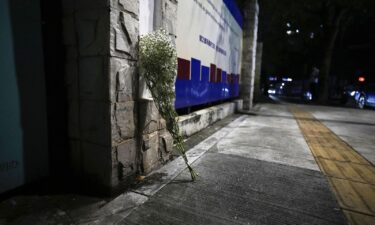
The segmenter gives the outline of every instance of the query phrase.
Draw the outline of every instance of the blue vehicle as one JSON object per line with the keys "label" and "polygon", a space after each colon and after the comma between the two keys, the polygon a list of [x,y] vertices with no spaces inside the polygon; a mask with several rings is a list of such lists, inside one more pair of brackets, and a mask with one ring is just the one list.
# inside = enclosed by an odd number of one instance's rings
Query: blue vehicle
{"label": "blue vehicle", "polygon": [[362,109],[366,107],[375,107],[375,83],[363,83],[359,85],[358,86],[357,90],[353,90],[350,94],[354,99],[358,108]]}

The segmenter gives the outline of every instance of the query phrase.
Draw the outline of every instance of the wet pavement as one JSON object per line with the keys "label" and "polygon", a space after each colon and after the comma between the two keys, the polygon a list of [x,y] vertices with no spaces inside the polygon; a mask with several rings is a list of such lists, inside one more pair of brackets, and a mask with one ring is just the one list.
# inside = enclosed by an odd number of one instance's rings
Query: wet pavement
{"label": "wet pavement", "polygon": [[[191,182],[182,160],[178,158],[147,177],[142,185],[138,186],[114,199],[102,199],[71,196],[59,196],[61,202],[49,199],[50,207],[45,207],[47,214],[39,210],[37,202],[43,202],[45,197],[34,200],[37,206],[32,210],[24,210],[23,214],[11,213],[12,200],[17,204],[26,200],[14,198],[0,204],[0,212],[8,211],[8,215],[13,215],[12,220],[0,213],[0,224],[26,224],[31,221],[35,224],[320,224],[348,224],[344,211],[351,222],[359,224],[375,224],[375,218],[371,213],[373,201],[374,183],[366,182],[367,193],[361,197],[367,199],[367,212],[348,212],[340,199],[340,193],[332,185],[331,176],[340,181],[339,190],[349,190],[344,196],[354,197],[350,200],[354,203],[358,202],[346,185],[342,176],[338,178],[319,167],[318,162],[327,160],[323,157],[318,158],[306,135],[319,136],[314,129],[320,129],[323,133],[333,135],[332,142],[329,138],[320,146],[327,147],[326,152],[346,144],[353,155],[358,155],[368,163],[365,167],[370,169],[368,180],[373,181],[371,173],[375,157],[375,110],[362,110],[334,107],[267,103],[257,105],[254,112],[236,115],[227,119],[189,139],[185,144],[191,149],[188,153],[188,157],[199,174],[198,181]],[[311,116],[318,124],[305,124],[305,129],[301,125],[301,118],[296,118],[295,107]],[[349,218],[354,213],[356,217],[358,213],[367,216],[362,220],[354,220]],[[349,168],[357,168],[354,164]]]}

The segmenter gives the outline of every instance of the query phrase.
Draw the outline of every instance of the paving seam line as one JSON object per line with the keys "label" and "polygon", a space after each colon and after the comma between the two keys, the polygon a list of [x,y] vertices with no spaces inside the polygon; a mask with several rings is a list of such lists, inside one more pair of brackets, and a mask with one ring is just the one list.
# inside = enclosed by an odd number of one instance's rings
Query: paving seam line
{"label": "paving seam line", "polygon": [[[124,219],[131,214],[131,212],[143,204],[147,202],[150,197],[154,195],[179,175],[185,170],[187,169],[182,157],[183,156],[179,156],[159,169],[147,175],[145,179],[146,179],[154,174],[161,173],[168,174],[166,179],[159,183],[155,184],[149,186],[145,185],[135,189],[127,191],[125,194],[130,192],[144,196],[148,198],[146,201],[132,208],[126,216],[121,219]],[[217,131],[189,150],[186,154],[188,158],[189,163],[192,164],[200,158],[213,146],[221,139],[231,133],[232,129],[238,127],[244,120],[248,116],[243,115],[221,128]],[[216,139],[216,141],[211,141],[212,139]]]}
{"label": "paving seam line", "polygon": [[[291,112],[294,116],[303,135],[321,171],[329,182],[331,191],[333,192],[340,207],[350,224],[357,225],[375,224],[375,186],[365,178],[369,175],[375,175],[375,166],[364,157],[321,122],[310,113],[294,106],[289,108]],[[334,164],[338,162],[345,163],[345,165],[357,174],[351,174],[349,171],[341,170]],[[361,166],[369,168],[368,174],[361,174],[361,171],[356,170],[353,166]],[[335,137],[332,139],[322,140],[323,136]],[[363,178],[362,182],[355,179],[359,177]],[[326,145],[328,141],[336,145]],[[338,155],[342,160],[337,160]],[[310,123],[304,123],[307,119]],[[341,175],[341,177],[336,176]]]}

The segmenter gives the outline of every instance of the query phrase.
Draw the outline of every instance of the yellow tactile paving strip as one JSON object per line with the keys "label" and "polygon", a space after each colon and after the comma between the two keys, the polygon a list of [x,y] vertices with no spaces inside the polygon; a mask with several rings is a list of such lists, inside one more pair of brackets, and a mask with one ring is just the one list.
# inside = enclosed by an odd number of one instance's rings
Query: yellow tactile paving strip
{"label": "yellow tactile paving strip", "polygon": [[345,142],[342,140],[323,124],[309,113],[296,107],[290,109],[296,119],[303,134],[321,171],[326,175],[339,203],[350,224],[357,225],[375,225],[375,167],[368,161]]}

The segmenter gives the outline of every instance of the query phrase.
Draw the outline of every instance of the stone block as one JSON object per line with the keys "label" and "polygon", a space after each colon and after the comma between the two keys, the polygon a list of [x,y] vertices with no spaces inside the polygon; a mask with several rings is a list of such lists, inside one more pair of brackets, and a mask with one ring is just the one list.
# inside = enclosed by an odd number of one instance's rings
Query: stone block
{"label": "stone block", "polygon": [[92,183],[108,187],[111,185],[111,174],[112,166],[111,155],[111,151],[110,146],[107,147],[90,143],[85,142],[81,142],[82,160],[82,165],[84,179]]}
{"label": "stone block", "polygon": [[166,129],[166,121],[162,118],[160,117],[158,126],[158,130],[161,130]]}
{"label": "stone block", "polygon": [[63,14],[67,15],[68,14],[72,15],[74,12],[76,8],[76,0],[62,0],[61,2]]}
{"label": "stone block", "polygon": [[78,100],[68,100],[68,137],[76,139],[79,139],[80,137],[80,121],[79,123],[80,117],[80,113],[79,104]]}
{"label": "stone block", "polygon": [[[247,50],[245,55],[245,53],[244,52],[243,57],[244,62],[246,62],[252,65],[253,63],[254,61],[255,63],[255,57],[256,57],[253,47],[252,46],[252,49]],[[252,43],[249,45],[254,46],[254,44]],[[256,47],[256,46],[254,47],[255,49]],[[248,68],[251,69],[251,68],[252,67]]]}
{"label": "stone block", "polygon": [[150,100],[143,100],[139,102],[139,126],[142,131],[140,131],[144,134],[148,134],[157,131],[159,128],[159,124],[160,116],[158,111],[154,103],[154,101]]}
{"label": "stone block", "polygon": [[243,100],[241,99],[236,99],[238,100],[234,100],[235,106],[235,111],[237,112],[242,110],[243,108]]}
{"label": "stone block", "polygon": [[79,87],[78,72],[78,68],[77,61],[66,61],[65,68],[65,84],[67,95],[67,99],[70,100],[78,100],[79,98]]}
{"label": "stone block", "polygon": [[126,11],[131,14],[132,14],[133,17],[138,18],[139,14],[139,0],[111,0],[111,7],[118,10],[122,11]]}
{"label": "stone block", "polygon": [[155,0],[155,27],[158,28],[162,28],[172,35],[173,39],[176,35],[177,15],[177,3],[176,1],[166,0]]}
{"label": "stone block", "polygon": [[150,172],[155,168],[161,165],[161,158],[159,154],[159,137],[158,132],[153,132],[153,133],[145,135],[143,135],[142,140],[143,138],[142,149],[142,158],[143,172],[146,174]]}
{"label": "stone block", "polygon": [[110,105],[109,103],[94,101],[80,101],[80,132],[82,140],[93,143],[106,146],[111,146],[110,136],[111,138],[110,131]]}
{"label": "stone block", "polygon": [[173,139],[171,135],[168,131],[164,130],[165,131],[159,131],[159,147],[158,145],[159,150],[159,154],[163,162],[164,162],[168,161],[170,157],[170,153],[172,152],[173,148]]}
{"label": "stone block", "polygon": [[80,145],[80,141],[72,139],[70,140],[69,141],[69,165],[71,170],[74,174],[76,176],[80,176],[82,171],[81,172],[82,155]]}
{"label": "stone block", "polygon": [[78,57],[78,51],[76,46],[65,46],[65,57],[66,61],[77,61]]}
{"label": "stone block", "polygon": [[189,137],[195,133],[209,126],[219,120],[225,117],[234,113],[235,111],[235,103],[229,102],[230,103],[225,103],[215,106],[200,110],[193,113],[181,116],[178,117],[178,122],[180,130],[180,134],[184,137]]}
{"label": "stone block", "polygon": [[114,102],[118,102],[133,101],[135,98],[136,83],[137,73],[136,65],[132,62],[127,61],[129,60],[124,59],[111,57],[110,60],[110,101],[114,103]]}
{"label": "stone block", "polygon": [[67,16],[62,19],[63,37],[63,44],[66,45],[75,45],[76,43],[76,37],[75,28],[74,17],[72,14],[71,16]]}
{"label": "stone block", "polygon": [[177,21],[177,6],[176,2],[168,0],[164,0],[163,9],[163,27],[166,31],[175,36],[177,35],[176,29]]}
{"label": "stone block", "polygon": [[137,121],[135,116],[137,112],[136,113],[135,102],[133,101],[128,101],[130,102],[112,104],[111,109],[111,117],[112,139],[112,143],[115,145],[127,139],[132,138],[136,136],[136,127]]}
{"label": "stone block", "polygon": [[92,56],[103,55],[108,54],[109,50],[108,44],[109,44],[109,9],[91,9],[89,10],[81,10],[76,13],[76,22],[78,38],[79,53],[83,56]]}
{"label": "stone block", "polygon": [[114,147],[113,148],[113,153],[112,168],[113,172],[112,177],[112,183],[115,187],[118,183],[118,182],[126,178],[127,177],[135,174],[137,170],[137,165],[136,156],[137,150],[136,139],[130,139],[125,141]]}
{"label": "stone block", "polygon": [[84,9],[82,10],[93,9],[98,9],[109,8],[110,4],[110,0],[76,0],[76,9],[79,10]]}
{"label": "stone block", "polygon": [[79,60],[79,83],[80,95],[81,99],[87,100],[106,101],[109,95],[108,90],[109,83],[108,82],[108,72],[106,64],[106,58],[100,56],[98,57],[84,57]]}
{"label": "stone block", "polygon": [[129,59],[136,60],[138,56],[138,50],[137,46],[139,37],[139,21],[130,14],[126,12],[120,11],[115,9],[111,9],[111,18],[110,41],[110,52],[111,56],[115,56],[117,57]]}

